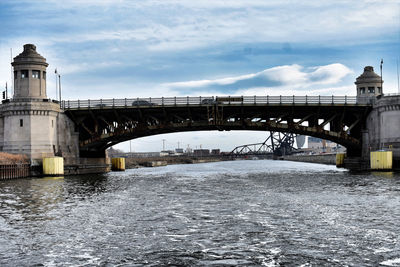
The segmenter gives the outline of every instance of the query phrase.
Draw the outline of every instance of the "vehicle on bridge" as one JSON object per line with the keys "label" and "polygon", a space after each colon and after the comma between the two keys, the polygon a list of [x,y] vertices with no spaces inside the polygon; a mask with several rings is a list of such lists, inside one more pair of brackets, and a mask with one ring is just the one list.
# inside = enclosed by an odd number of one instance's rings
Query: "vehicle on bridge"
{"label": "vehicle on bridge", "polygon": [[213,105],[217,103],[217,101],[213,98],[205,98],[207,99],[203,99],[201,102],[201,104],[206,105]]}
{"label": "vehicle on bridge", "polygon": [[216,100],[218,104],[228,104],[239,103],[243,103],[244,99],[244,97],[242,96],[235,96],[219,97],[217,95]]}
{"label": "vehicle on bridge", "polygon": [[106,104],[100,103],[101,104],[96,104],[95,107],[97,107],[102,108],[108,106]]}
{"label": "vehicle on bridge", "polygon": [[132,106],[152,106],[157,104],[144,100],[136,100],[132,102]]}
{"label": "vehicle on bridge", "polygon": [[243,103],[244,99],[243,96],[225,96],[227,97],[216,96],[218,97],[206,98],[202,100],[201,99],[201,104],[207,105],[224,104],[238,104]]}

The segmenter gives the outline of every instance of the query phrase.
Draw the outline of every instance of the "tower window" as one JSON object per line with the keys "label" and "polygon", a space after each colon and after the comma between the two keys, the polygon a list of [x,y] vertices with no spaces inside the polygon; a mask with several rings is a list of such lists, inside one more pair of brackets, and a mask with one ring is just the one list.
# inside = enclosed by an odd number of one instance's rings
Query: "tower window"
{"label": "tower window", "polygon": [[20,119],[20,127],[23,127],[23,119]]}
{"label": "tower window", "polygon": [[40,71],[38,70],[32,70],[32,78],[35,78],[40,79]]}
{"label": "tower window", "polygon": [[368,92],[370,93],[374,93],[375,92],[375,88],[373,87],[368,87]]}
{"label": "tower window", "polygon": [[17,73],[19,72],[15,71],[14,72],[14,79],[17,79]]}
{"label": "tower window", "polygon": [[28,70],[21,70],[21,78],[28,78]]}
{"label": "tower window", "polygon": [[43,71],[43,79],[46,80],[46,73],[47,72]]}
{"label": "tower window", "polygon": [[377,91],[378,93],[382,93],[381,88],[382,87],[377,87]]}
{"label": "tower window", "polygon": [[365,87],[361,87],[360,89],[360,93],[363,94],[365,94]]}

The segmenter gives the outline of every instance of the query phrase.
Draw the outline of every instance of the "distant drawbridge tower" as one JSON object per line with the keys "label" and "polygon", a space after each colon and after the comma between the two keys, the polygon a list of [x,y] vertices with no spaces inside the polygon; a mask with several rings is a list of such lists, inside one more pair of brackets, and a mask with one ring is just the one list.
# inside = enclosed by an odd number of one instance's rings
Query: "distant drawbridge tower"
{"label": "distant drawbridge tower", "polygon": [[261,155],[272,154],[278,156],[290,155],[291,154],[303,146],[305,142],[305,135],[297,135],[292,133],[276,132],[271,132],[267,139],[263,143],[258,143],[248,144],[236,147],[229,153],[232,155]]}

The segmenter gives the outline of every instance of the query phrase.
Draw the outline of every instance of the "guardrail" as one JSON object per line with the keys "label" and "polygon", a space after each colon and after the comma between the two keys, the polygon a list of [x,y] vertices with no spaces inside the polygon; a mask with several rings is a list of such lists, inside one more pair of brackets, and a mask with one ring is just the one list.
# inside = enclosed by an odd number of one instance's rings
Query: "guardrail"
{"label": "guardrail", "polygon": [[219,96],[216,97],[212,96],[201,97],[172,97],[150,98],[136,98],[114,99],[84,100],[65,100],[60,103],[63,109],[81,109],[91,108],[98,109],[114,107],[141,107],[164,106],[183,106],[206,105],[307,105],[336,104],[347,105],[345,104],[357,105],[357,96]]}
{"label": "guardrail", "polygon": [[42,99],[44,98],[7,98],[9,99],[2,100],[1,103],[4,104],[12,102],[52,102],[57,104],[60,102],[57,100],[46,98]]}
{"label": "guardrail", "polygon": [[384,96],[400,96],[400,93],[387,93],[389,94],[384,94]]}

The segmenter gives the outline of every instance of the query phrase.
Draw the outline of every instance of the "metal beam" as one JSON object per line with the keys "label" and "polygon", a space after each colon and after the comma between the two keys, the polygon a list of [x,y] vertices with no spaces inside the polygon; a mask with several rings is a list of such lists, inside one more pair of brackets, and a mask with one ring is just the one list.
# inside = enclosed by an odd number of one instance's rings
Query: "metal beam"
{"label": "metal beam", "polygon": [[323,128],[324,127],[334,119],[337,115],[338,114],[334,114],[332,117],[325,121],[320,125],[319,126]]}
{"label": "metal beam", "polygon": [[357,119],[347,130],[347,131],[351,131],[360,121],[360,119]]}
{"label": "metal beam", "polygon": [[299,121],[294,124],[299,125],[300,125],[305,121],[309,119],[310,117],[314,115],[315,114],[311,114],[307,115],[307,116],[303,118]]}

